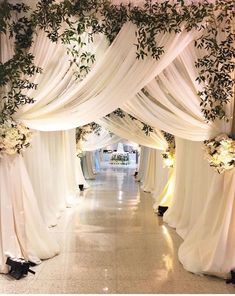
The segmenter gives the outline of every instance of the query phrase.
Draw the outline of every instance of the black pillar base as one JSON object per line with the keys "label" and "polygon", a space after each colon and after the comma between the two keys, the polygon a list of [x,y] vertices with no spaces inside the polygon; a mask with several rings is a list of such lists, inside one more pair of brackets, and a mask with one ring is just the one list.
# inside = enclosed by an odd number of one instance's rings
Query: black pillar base
{"label": "black pillar base", "polygon": [[35,274],[35,272],[29,268],[33,265],[33,263],[22,258],[12,258],[8,257],[6,263],[10,268],[9,275],[18,280],[27,275],[28,273],[29,272],[33,274]]}
{"label": "black pillar base", "polygon": [[235,284],[235,269],[233,270],[231,270],[231,279],[227,279],[226,282],[228,285],[230,283]]}
{"label": "black pillar base", "polygon": [[167,211],[168,207],[166,206],[159,206],[158,208],[157,215],[159,216],[163,216],[166,211]]}
{"label": "black pillar base", "polygon": [[84,191],[84,185],[82,184],[77,185],[79,186],[80,191]]}

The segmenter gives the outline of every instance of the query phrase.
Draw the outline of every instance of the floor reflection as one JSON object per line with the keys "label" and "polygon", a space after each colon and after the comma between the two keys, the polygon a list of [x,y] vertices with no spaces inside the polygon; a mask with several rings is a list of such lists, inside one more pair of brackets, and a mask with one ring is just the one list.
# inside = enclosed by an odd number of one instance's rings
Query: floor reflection
{"label": "floor reflection", "polygon": [[181,240],[174,230],[166,225],[161,218],[154,214],[152,206],[154,202],[149,194],[141,191],[134,177],[135,168],[116,167],[112,168],[106,167],[97,176],[96,180],[89,182],[91,187],[80,193],[79,202],[72,207],[63,212],[62,216],[57,226],[50,230],[52,236],[61,244],[61,254],[55,258],[45,261],[39,266],[35,267],[36,275],[31,275],[17,282],[8,282],[4,276],[0,277],[0,293],[90,293],[94,294],[119,293],[234,293],[234,288],[215,278],[197,276],[185,271],[178,260],[177,253]]}

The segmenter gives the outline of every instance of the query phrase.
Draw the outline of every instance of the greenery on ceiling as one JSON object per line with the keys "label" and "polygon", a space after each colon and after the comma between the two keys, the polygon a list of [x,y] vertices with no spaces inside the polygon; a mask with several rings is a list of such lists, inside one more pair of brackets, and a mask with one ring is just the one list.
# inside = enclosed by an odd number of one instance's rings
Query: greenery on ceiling
{"label": "greenery on ceiling", "polygon": [[[232,99],[234,81],[231,77],[234,67],[232,60],[235,55],[233,47],[234,35],[232,29],[234,14],[233,0],[216,0],[214,4],[204,0],[198,3],[186,4],[184,0],[166,1],[159,3],[149,0],[145,0],[143,8],[130,5],[112,5],[110,1],[104,0],[63,0],[59,2],[52,0],[40,0],[33,11],[24,3],[13,5],[4,0],[0,6],[0,32],[14,39],[14,55],[8,60],[0,62],[1,117],[12,115],[23,105],[33,103],[34,99],[25,94],[25,90],[36,88],[36,84],[29,81],[32,76],[43,71],[34,64],[34,56],[28,52],[32,44],[34,32],[39,29],[44,30],[52,42],[62,41],[68,48],[71,64],[77,65],[76,78],[81,81],[89,71],[95,59],[94,54],[85,50],[86,45],[93,40],[94,33],[103,33],[111,43],[115,38],[124,23],[129,21],[135,24],[137,40],[136,47],[136,59],[143,59],[149,55],[158,60],[164,52],[164,47],[157,45],[155,38],[157,34],[171,32],[179,33],[183,27],[188,31],[195,30],[201,31],[201,35],[195,43],[196,47],[204,52],[194,65],[198,68],[199,74],[197,79],[203,86],[203,90],[199,93],[201,100],[201,109],[207,122],[226,118],[225,105]],[[221,41],[218,37],[219,29],[224,35]],[[87,36],[83,38],[85,31]]]}
{"label": "greenery on ceiling", "polygon": [[175,136],[162,130],[163,131],[161,131],[164,137],[168,144],[169,145],[173,147],[175,147]]}

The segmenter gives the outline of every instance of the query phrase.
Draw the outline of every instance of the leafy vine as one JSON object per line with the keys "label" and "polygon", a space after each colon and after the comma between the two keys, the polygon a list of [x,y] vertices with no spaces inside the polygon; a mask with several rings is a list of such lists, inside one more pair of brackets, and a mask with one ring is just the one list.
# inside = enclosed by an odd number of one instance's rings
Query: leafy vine
{"label": "leafy vine", "polygon": [[[34,56],[27,51],[30,47],[32,43],[33,33],[33,25],[29,17],[19,17],[20,14],[25,13],[29,11],[29,6],[22,4],[11,5],[5,1],[0,5],[0,34],[8,34],[9,37],[14,37],[14,53],[7,61],[0,61],[0,78],[1,100],[1,105],[0,122],[3,122],[14,114],[20,106],[34,102],[34,99],[25,94],[23,90],[30,89],[34,89],[38,86],[29,80],[30,78],[37,73],[41,73],[42,69],[34,64]],[[15,19],[11,17],[13,13]]]}
{"label": "leafy vine", "polygon": [[[227,119],[224,106],[231,100],[233,93],[234,80],[231,75],[235,67],[233,60],[235,53],[233,48],[234,36],[232,29],[234,15],[233,0],[216,0],[214,4],[205,0],[195,3],[186,4],[184,0],[158,2],[149,0],[145,0],[142,8],[131,5],[113,5],[109,0],[65,0],[58,2],[54,0],[42,0],[37,2],[36,9],[32,11],[26,4],[11,5],[5,0],[0,5],[0,34],[8,34],[14,38],[14,54],[12,58],[0,63],[0,79],[2,116],[13,115],[22,104],[34,103],[33,99],[24,94],[24,90],[37,87],[29,78],[43,70],[34,65],[34,58],[28,51],[33,41],[33,34],[39,29],[45,31],[52,42],[56,42],[60,40],[67,46],[71,64],[76,66],[75,75],[76,79],[82,80],[90,70],[95,60],[95,55],[86,48],[93,40],[94,34],[100,33],[104,34],[111,44],[125,22],[131,22],[136,25],[136,34],[137,38],[136,53],[138,59],[143,59],[149,55],[158,60],[164,52],[164,48],[156,43],[156,36],[160,33],[179,33],[183,28],[188,31],[195,30],[200,31],[201,35],[195,42],[195,46],[204,53],[195,63],[199,73],[197,80],[204,89],[198,93],[201,99],[201,109],[206,121],[213,121],[217,119]],[[219,38],[222,32],[224,38]],[[22,13],[26,15],[21,17]]]}

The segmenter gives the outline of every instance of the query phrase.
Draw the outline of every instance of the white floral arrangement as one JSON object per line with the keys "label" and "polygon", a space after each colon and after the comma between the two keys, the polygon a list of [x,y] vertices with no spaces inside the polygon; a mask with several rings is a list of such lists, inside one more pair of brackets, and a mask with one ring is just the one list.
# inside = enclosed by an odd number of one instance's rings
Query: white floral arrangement
{"label": "white floral arrangement", "polygon": [[204,141],[206,154],[206,158],[209,162],[210,166],[211,166],[220,174],[227,170],[233,169],[235,166],[235,141],[227,135],[226,134],[222,134],[211,140]]}
{"label": "white floral arrangement", "polygon": [[172,168],[174,167],[175,161],[175,148],[172,146],[168,147],[163,153],[162,151],[163,163],[163,167]]}
{"label": "white floral arrangement", "polygon": [[162,130],[163,131],[161,131],[164,137],[167,142],[167,149],[162,152],[163,162],[163,167],[172,168],[174,167],[175,163],[175,139],[174,135],[173,135]]}
{"label": "white floral arrangement", "polygon": [[122,153],[114,152],[111,157],[110,162],[112,164],[129,164],[129,153],[126,152]]}
{"label": "white floral arrangement", "polygon": [[30,146],[31,139],[32,137],[32,133],[29,128],[20,123],[17,123],[10,118],[6,119],[4,122],[0,124],[0,157],[1,157],[5,154],[12,155],[18,153],[20,154],[23,151],[28,147]]}

